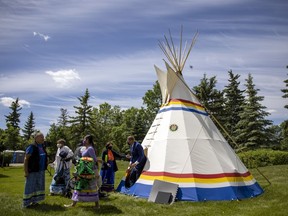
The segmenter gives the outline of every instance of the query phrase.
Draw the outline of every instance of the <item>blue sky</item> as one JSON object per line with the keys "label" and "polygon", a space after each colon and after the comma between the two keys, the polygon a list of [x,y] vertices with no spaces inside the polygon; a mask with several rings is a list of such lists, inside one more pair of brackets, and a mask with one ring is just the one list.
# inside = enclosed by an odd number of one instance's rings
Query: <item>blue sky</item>
{"label": "blue sky", "polygon": [[20,117],[22,124],[26,123],[29,114],[33,110],[37,128],[47,133],[50,125],[57,122],[61,108],[67,109],[69,115],[74,115],[74,107],[79,105],[78,97],[83,95],[87,87],[91,95],[90,104],[96,107],[105,102],[125,108],[142,106],[142,98],[147,90],[151,89],[157,79],[154,69],[154,64],[165,70],[163,59],[166,58],[158,46],[158,41],[163,39],[170,29],[175,42],[178,42],[181,26],[184,28],[184,40],[189,42],[198,30],[199,35],[195,45],[187,61],[183,74],[188,85],[192,87],[198,85],[205,72],[208,77],[216,76],[218,81],[217,88],[222,89],[227,83],[229,69],[240,76],[242,90],[249,72],[253,75],[255,87],[259,89],[259,96],[265,96],[263,104],[271,114],[268,118],[278,124],[287,119],[288,110],[283,107],[288,103],[287,99],[283,99],[281,89],[285,88],[284,80],[287,79],[288,51],[288,2],[283,0],[192,0],[83,0],[51,1],[29,0],[0,0],[0,128],[5,129],[5,115],[9,115],[11,102],[18,97],[22,108]]}

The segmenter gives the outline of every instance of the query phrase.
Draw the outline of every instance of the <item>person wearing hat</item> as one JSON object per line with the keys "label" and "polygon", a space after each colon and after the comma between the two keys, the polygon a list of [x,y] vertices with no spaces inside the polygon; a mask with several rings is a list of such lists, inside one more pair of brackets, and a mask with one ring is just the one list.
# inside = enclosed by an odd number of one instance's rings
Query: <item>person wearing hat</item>
{"label": "person wearing hat", "polygon": [[102,152],[102,165],[100,173],[102,180],[101,192],[109,192],[114,191],[114,186],[115,174],[118,170],[116,159],[126,159],[126,156],[123,154],[121,154],[113,150],[113,146],[112,142],[108,142],[105,147],[107,148]]}

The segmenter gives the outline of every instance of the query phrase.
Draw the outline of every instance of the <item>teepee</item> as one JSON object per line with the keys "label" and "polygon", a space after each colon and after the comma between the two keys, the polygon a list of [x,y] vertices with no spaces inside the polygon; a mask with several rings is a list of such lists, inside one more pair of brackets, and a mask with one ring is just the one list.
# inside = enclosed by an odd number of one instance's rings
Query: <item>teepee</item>
{"label": "teepee", "polygon": [[125,194],[148,198],[155,179],[179,185],[176,200],[194,201],[217,200],[238,200],[257,196],[263,193],[262,189],[248,170],[238,157],[210,118],[207,112],[185,82],[182,75],[183,68],[190,52],[194,44],[198,34],[196,33],[189,47],[185,45],[182,50],[182,31],[181,29],[180,49],[175,48],[172,37],[170,32],[170,41],[165,36],[165,41],[159,43],[160,47],[166,56],[170,65],[165,61],[167,73],[155,66],[156,71],[162,94],[162,105],[142,144],[147,154],[147,161],[142,173],[134,185],[130,188],[125,188],[124,183],[124,177],[120,183],[117,190]]}

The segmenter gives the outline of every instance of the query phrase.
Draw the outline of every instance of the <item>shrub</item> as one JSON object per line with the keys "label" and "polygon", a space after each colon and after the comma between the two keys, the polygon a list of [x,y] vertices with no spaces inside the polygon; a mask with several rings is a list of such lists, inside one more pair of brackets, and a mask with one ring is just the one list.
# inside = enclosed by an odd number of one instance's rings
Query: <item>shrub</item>
{"label": "shrub", "polygon": [[239,153],[238,154],[238,155],[247,168],[251,168],[267,166],[276,165],[281,165],[288,164],[288,152],[276,150],[259,149],[257,150],[250,151]]}
{"label": "shrub", "polygon": [[13,154],[11,153],[7,153],[1,152],[0,155],[0,165],[6,167],[7,165],[8,167],[11,162],[13,157]]}

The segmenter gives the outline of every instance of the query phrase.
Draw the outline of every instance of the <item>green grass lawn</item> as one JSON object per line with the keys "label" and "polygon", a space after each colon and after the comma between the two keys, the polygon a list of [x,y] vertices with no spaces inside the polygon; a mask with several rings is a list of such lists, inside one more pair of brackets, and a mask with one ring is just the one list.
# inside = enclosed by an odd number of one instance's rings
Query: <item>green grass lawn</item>
{"label": "green grass lawn", "polygon": [[[24,176],[23,167],[12,167],[0,168],[0,216],[16,216],[20,215],[35,216],[42,215],[51,216],[62,215],[72,216],[109,215],[156,215],[160,216],[177,215],[195,215],[199,216],[206,215],[215,215],[252,216],[262,215],[260,216],[288,215],[288,187],[287,183],[288,177],[288,165],[262,167],[258,169],[270,180],[271,185],[261,176],[257,170],[250,170],[265,192],[260,196],[255,198],[238,201],[226,201],[190,202],[178,201],[171,205],[166,205],[149,202],[145,199],[141,199],[117,193],[113,193],[107,198],[100,200],[101,209],[97,210],[92,208],[94,203],[78,203],[75,208],[67,209],[62,206],[71,202],[69,199],[60,196],[46,196],[46,199],[38,206],[32,209],[22,209],[22,197],[24,189]],[[118,161],[119,170],[116,175],[116,184],[117,186],[124,174],[125,169],[127,166],[127,162]],[[48,195],[50,182],[52,177],[46,171],[46,194]]]}

